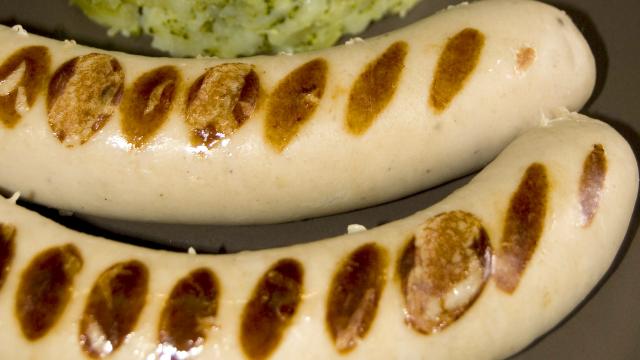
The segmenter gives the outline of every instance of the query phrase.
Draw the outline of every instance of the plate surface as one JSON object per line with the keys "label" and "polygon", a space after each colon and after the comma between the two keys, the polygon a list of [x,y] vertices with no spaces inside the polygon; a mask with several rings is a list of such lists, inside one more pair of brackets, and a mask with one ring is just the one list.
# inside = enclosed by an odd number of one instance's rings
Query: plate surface
{"label": "plate surface", "polygon": [[[369,227],[403,217],[438,201],[471,178],[466,177],[425,192],[382,205],[339,215],[277,225],[233,227],[135,223],[87,217],[83,218],[64,218],[47,209],[36,208],[46,215],[82,231],[104,235],[124,241],[155,247],[182,249],[193,246],[200,252],[234,252],[239,250],[281,246],[293,243],[304,242],[344,233],[348,224],[359,223]],[[615,360],[640,358],[640,239],[638,211],[637,207],[625,242],[614,264],[602,283],[572,315],[551,332],[512,359],[606,359]],[[613,2],[598,0],[558,0],[551,3],[568,12],[586,36],[597,58],[598,80],[595,93],[583,112],[608,122],[624,135],[640,159],[640,73],[637,60],[640,56],[640,16],[640,0],[620,0]],[[94,24],[64,0],[0,0],[0,23],[10,25],[21,22],[28,31],[61,39],[74,38],[80,43],[107,49],[150,55],[162,54],[148,46],[149,39],[139,38],[108,37],[104,29]],[[382,33],[414,21],[456,2],[449,0],[424,0],[403,19],[388,18],[371,26],[364,35],[369,36]]]}

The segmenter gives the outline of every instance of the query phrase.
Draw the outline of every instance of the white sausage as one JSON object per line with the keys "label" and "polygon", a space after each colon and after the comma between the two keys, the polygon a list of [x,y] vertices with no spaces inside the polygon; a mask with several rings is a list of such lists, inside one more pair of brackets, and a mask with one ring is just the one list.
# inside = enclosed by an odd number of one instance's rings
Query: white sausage
{"label": "white sausage", "polygon": [[[198,267],[206,267],[217,274],[220,286],[218,310],[206,340],[198,351],[203,359],[240,359],[245,358],[239,339],[241,314],[258,280],[271,265],[283,258],[297,259],[304,268],[301,300],[272,355],[273,359],[337,359],[339,355],[324,323],[331,277],[349,252],[366,243],[375,243],[388,254],[383,291],[370,329],[342,359],[486,359],[503,358],[518,351],[563,319],[589,292],[609,267],[626,233],[637,194],[638,184],[637,162],[627,142],[608,125],[577,114],[566,114],[544,127],[529,131],[510,144],[499,156],[468,184],[441,202],[412,216],[371,230],[303,245],[230,255],[191,255],[149,250],[76,233],[15,205],[12,201],[0,201],[0,223],[16,226],[16,256],[0,295],[0,357],[10,359],[43,359],[60,352],[65,359],[81,359],[84,355],[78,343],[78,323],[85,305],[86,298],[98,275],[116,262],[137,259],[149,268],[149,295],[136,326],[123,345],[111,354],[110,359],[156,359],[158,319],[168,295],[177,280]],[[438,215],[453,211],[464,211],[476,217],[484,228],[493,252],[493,269],[481,294],[461,317],[438,332],[429,335],[421,334],[405,323],[403,312],[406,308],[394,270],[401,252],[412,234],[418,236],[424,224]],[[34,256],[45,249],[64,244],[74,244],[84,258],[84,265],[75,278],[70,302],[53,328],[40,339],[30,342],[23,337],[14,313],[14,300],[21,273]],[[548,191],[540,238],[513,292],[504,291],[498,284],[502,239],[512,199],[527,170],[537,163],[546,169]],[[582,201],[584,174],[588,167],[587,188],[594,190],[586,203]],[[536,194],[536,186],[529,186],[524,194]],[[600,162],[587,160],[594,152],[598,154]]]}
{"label": "white sausage", "polygon": [[[29,45],[44,45],[51,54],[51,73],[72,58],[92,52],[113,55],[123,69],[105,85],[90,77],[99,72],[85,63],[88,76],[74,96],[87,95],[92,88],[107,100],[117,100],[114,84],[124,80],[125,97],[101,129],[80,146],[80,135],[67,134],[63,145],[48,122],[69,119],[82,104],[101,99],[82,99],[78,103],[58,101],[48,117],[44,90],[29,108],[23,95],[14,103],[24,114],[14,127],[0,126],[0,183],[7,193],[21,191],[23,198],[61,209],[102,216],[135,220],[194,223],[259,223],[285,221],[323,215],[371,205],[403,196],[467,173],[484,165],[521,131],[541,124],[539,116],[561,106],[577,111],[591,95],[595,77],[594,59],[585,40],[564,11],[533,1],[491,0],[453,7],[398,31],[361,42],[305,54],[245,58],[231,61],[252,64],[261,87],[256,107],[242,126],[211,148],[192,145],[184,116],[188,89],[206,69],[226,62],[214,59],[183,59],[149,58],[99,50],[28,35],[0,26],[0,64],[15,51]],[[124,138],[121,122],[123,107],[129,96],[126,92],[142,74],[166,65],[174,66],[180,76],[167,121],[137,150]],[[346,130],[345,119],[352,87],[366,67],[397,42],[406,42],[406,56],[398,74],[397,85],[386,106],[371,107],[380,110],[370,127],[357,136]],[[325,59],[326,85],[323,92],[312,86],[301,101],[315,110],[287,144],[273,145],[266,139],[266,117],[270,109],[281,110],[280,117],[292,112],[274,101],[288,98],[275,92],[279,83],[299,67],[315,59]],[[437,107],[431,99],[436,67],[447,43],[466,30],[476,29],[477,63],[447,106]],[[145,109],[154,110],[167,82],[156,89]],[[13,82],[8,76],[3,86],[15,90],[19,71],[16,67]],[[367,85],[356,88],[354,96],[362,94]],[[315,63],[315,72],[323,73],[322,63]],[[366,106],[356,107],[356,114],[366,113]],[[401,57],[401,47],[388,62]],[[368,89],[385,87],[377,83]]]}

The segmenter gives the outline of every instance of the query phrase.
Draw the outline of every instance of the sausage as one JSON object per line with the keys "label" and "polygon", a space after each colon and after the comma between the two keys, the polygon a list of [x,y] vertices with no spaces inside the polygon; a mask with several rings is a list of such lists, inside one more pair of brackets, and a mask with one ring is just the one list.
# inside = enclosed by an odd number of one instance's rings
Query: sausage
{"label": "sausage", "polygon": [[0,200],[2,287],[0,291],[0,358],[39,359],[63,350],[65,359],[99,358],[118,359],[163,359],[196,357],[204,359],[329,359],[499,359],[517,352],[559,322],[588,294],[609,267],[627,231],[638,190],[638,165],[629,144],[607,124],[568,112],[543,127],[530,130],[517,139],[469,183],[439,203],[406,218],[369,230],[302,245],[224,255],[191,255],[141,248],[75,232],[16,205],[12,200]]}
{"label": "sausage", "polygon": [[494,0],[453,7],[400,30],[371,39],[316,52],[288,55],[252,57],[232,60],[151,58],[101,50],[52,40],[0,27],[0,76],[0,182],[5,193],[20,192],[25,199],[69,211],[114,218],[177,223],[265,223],[307,218],[363,207],[407,195],[482,167],[521,131],[541,124],[540,115],[562,106],[577,111],[588,99],[595,83],[594,58],[584,38],[564,11],[534,1]]}

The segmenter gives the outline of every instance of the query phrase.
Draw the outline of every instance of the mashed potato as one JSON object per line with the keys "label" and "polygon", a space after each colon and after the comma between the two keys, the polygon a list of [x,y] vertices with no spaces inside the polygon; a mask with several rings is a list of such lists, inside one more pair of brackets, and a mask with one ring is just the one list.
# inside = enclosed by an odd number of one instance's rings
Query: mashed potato
{"label": "mashed potato", "polygon": [[145,33],[153,37],[152,46],[166,51],[175,56],[195,56],[199,55],[225,57],[246,56],[261,53],[298,52],[331,46],[344,34],[354,34],[363,30],[371,21],[379,19],[387,13],[402,15],[419,0],[183,0],[179,1],[165,0],[70,0],[95,21],[110,28],[111,33],[119,32],[125,35]]}

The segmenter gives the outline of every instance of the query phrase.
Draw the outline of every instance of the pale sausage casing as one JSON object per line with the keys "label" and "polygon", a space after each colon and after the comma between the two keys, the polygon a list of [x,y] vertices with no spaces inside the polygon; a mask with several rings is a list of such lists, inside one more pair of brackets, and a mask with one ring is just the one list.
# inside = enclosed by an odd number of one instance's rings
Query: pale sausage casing
{"label": "pale sausage casing", "polygon": [[[517,352],[563,319],[589,292],[608,269],[626,233],[637,195],[638,171],[633,152],[623,138],[604,123],[575,114],[567,114],[545,126],[520,136],[473,180],[441,202],[409,217],[371,230],[297,246],[228,255],[188,255],[145,249],[76,233],[5,200],[0,201],[1,248],[14,250],[1,252],[0,267],[0,357],[4,359],[45,359],[58,352],[66,359],[83,359],[88,352],[79,341],[91,337],[108,359],[142,359],[169,358],[176,353],[170,344],[183,344],[182,349],[203,359],[271,358],[276,359],[500,359]],[[34,327],[28,315],[39,309],[36,296],[32,308],[24,304],[24,294],[39,293],[28,286],[52,248],[72,261],[61,262],[70,280],[68,300],[56,320],[26,339],[24,333]],[[94,321],[96,297],[104,300],[100,327]],[[178,301],[188,288],[193,289],[191,302]],[[54,313],[52,302],[41,307],[44,314]],[[114,342],[97,342],[107,330]],[[123,289],[131,289],[123,304],[115,295],[122,296]],[[193,339],[190,347],[175,339]],[[37,289],[51,284],[43,280]],[[181,329],[173,319],[183,320]]]}
{"label": "pale sausage casing", "polygon": [[[540,116],[560,106],[577,111],[591,95],[595,77],[594,60],[587,43],[569,17],[560,10],[535,1],[491,0],[453,7],[400,30],[371,39],[316,52],[302,54],[245,58],[236,60],[151,58],[104,51],[48,39],[0,26],[0,65],[5,67],[0,103],[8,114],[0,126],[0,183],[6,192],[21,191],[23,198],[61,209],[108,217],[168,222],[199,223],[265,223],[307,218],[366,206],[407,195],[481,167],[523,130],[540,124]],[[50,57],[49,75],[41,82],[24,80],[34,65],[7,62],[14,53],[31,46],[41,46]]]}

